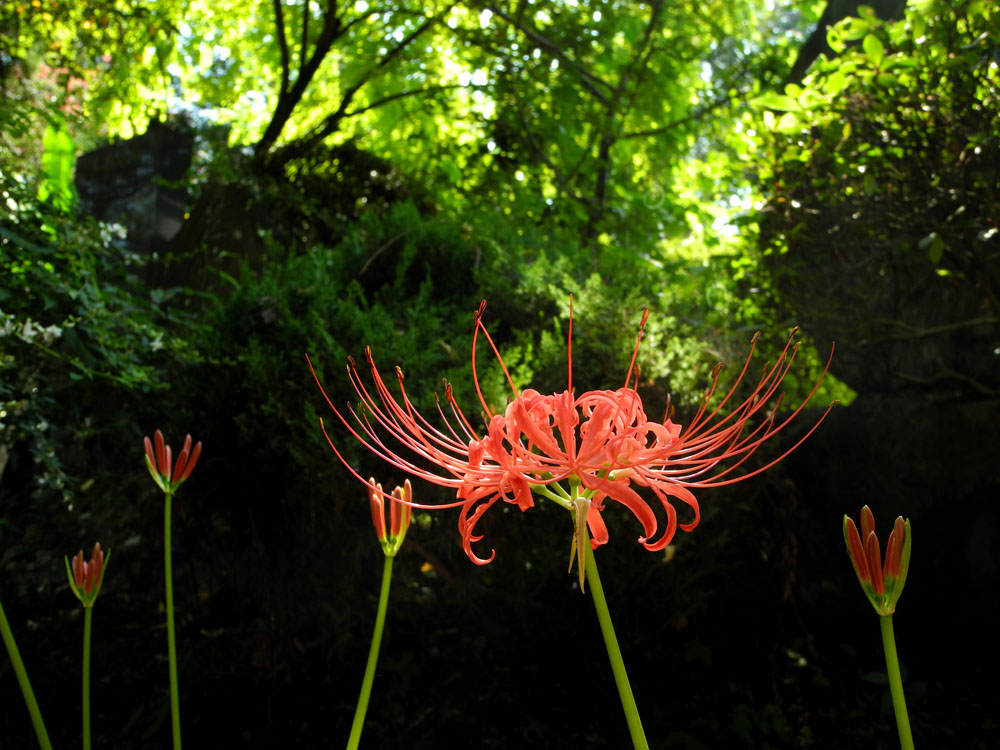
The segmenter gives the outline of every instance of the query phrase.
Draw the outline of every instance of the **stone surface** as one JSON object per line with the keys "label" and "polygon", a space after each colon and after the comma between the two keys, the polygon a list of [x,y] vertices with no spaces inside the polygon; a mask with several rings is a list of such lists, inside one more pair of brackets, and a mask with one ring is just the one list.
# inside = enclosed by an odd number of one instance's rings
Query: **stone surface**
{"label": "stone surface", "polygon": [[105,146],[78,157],[76,168],[76,182],[82,212],[103,221],[121,223],[128,228],[128,248],[143,255],[162,254],[183,224],[189,194],[184,181],[192,159],[194,140],[192,133],[153,121],[145,133],[134,138]]}

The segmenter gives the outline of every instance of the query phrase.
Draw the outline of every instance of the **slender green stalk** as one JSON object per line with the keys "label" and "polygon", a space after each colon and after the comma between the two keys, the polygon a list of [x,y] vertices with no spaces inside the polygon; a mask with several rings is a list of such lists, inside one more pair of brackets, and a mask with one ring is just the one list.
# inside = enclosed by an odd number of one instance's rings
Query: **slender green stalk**
{"label": "slender green stalk", "polygon": [[82,720],[83,746],[84,750],[91,750],[90,703],[90,648],[92,628],[92,607],[88,606],[84,608],[83,664],[82,689]]}
{"label": "slender green stalk", "polygon": [[585,544],[586,560],[586,577],[590,584],[591,593],[606,646],[634,747],[637,750],[648,750],[648,744],[646,740],[621,653],[616,637],[601,583],[592,547],[589,541]]}
{"label": "slender green stalk", "polygon": [[387,609],[392,569],[393,557],[385,556],[382,581],[375,625],[366,668],[350,734],[347,746],[348,750],[356,750],[359,744],[368,705],[381,643]]}
{"label": "slender green stalk", "polygon": [[884,648],[891,694],[902,750],[913,750],[914,746],[905,702],[894,636],[892,621],[892,615],[879,616]]}
{"label": "slender green stalk", "polygon": [[177,659],[175,637],[172,573],[171,532],[171,513],[172,493],[167,492],[165,496],[164,529],[166,617],[167,623],[170,697],[173,745],[174,750],[181,750],[181,732],[180,728]]}
{"label": "slender green stalk", "polygon": [[0,604],[0,632],[8,652],[32,721],[40,747],[44,750],[52,750],[52,746],[26,671],[4,611]]}

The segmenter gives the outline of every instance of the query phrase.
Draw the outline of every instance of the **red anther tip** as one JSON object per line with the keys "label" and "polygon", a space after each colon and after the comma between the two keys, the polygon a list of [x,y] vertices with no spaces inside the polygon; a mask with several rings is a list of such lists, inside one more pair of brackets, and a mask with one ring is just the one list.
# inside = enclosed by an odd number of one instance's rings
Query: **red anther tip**
{"label": "red anther tip", "polygon": [[720,362],[716,364],[712,371],[712,375],[713,379],[717,379],[723,368],[724,364]]}
{"label": "red anther tip", "polygon": [[759,339],[762,332],[758,331],[757,330],[752,337],[751,341],[751,345],[755,345]]}
{"label": "red anther tip", "polygon": [[643,327],[646,323],[648,319],[649,315],[649,310],[650,309],[646,308],[643,313],[643,315],[640,322],[640,327]]}
{"label": "red anther tip", "polygon": [[356,367],[356,363],[354,358],[350,355],[348,355],[347,360],[348,358],[349,367],[353,369],[354,368]]}

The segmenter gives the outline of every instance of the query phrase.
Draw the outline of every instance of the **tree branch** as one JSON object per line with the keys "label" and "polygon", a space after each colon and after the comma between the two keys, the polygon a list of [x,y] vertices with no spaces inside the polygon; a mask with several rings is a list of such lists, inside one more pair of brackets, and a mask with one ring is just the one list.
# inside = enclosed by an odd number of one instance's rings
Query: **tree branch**
{"label": "tree branch", "polygon": [[311,14],[309,0],[305,0],[303,4],[303,10],[302,29],[300,47],[299,74],[303,71],[306,65],[306,58],[308,43],[308,27]]}
{"label": "tree branch", "polygon": [[696,120],[718,108],[724,106],[749,93],[750,89],[745,87],[734,94],[717,100],[684,117],[657,128],[625,133],[620,136],[619,140],[649,137],[661,135],[680,126]]}
{"label": "tree branch", "polygon": [[337,110],[324,118],[322,122],[296,144],[286,152],[286,160],[308,151],[337,131],[343,119],[349,116],[348,109],[355,95],[384,68],[397,57],[415,40],[451,11],[453,4],[446,7],[441,14],[430,17],[402,40],[364,73],[344,93]]}
{"label": "tree branch", "polygon": [[485,6],[493,13],[517,29],[538,46],[545,49],[562,64],[576,72],[580,77],[582,87],[604,105],[608,105],[609,97],[598,90],[597,85],[607,89],[609,93],[613,92],[612,86],[599,77],[591,73],[580,64],[571,58],[554,42],[539,32],[527,27],[524,23],[511,17],[493,3],[489,3]]}
{"label": "tree branch", "polygon": [[273,6],[275,14],[275,19],[276,35],[279,46],[281,62],[281,78],[279,92],[279,98],[287,94],[289,85],[290,73],[290,59],[288,46],[285,32],[285,28],[281,0],[273,0]]}
{"label": "tree branch", "polygon": [[631,101],[636,89],[632,87],[632,95],[625,97],[625,93],[633,76],[640,80],[652,50],[651,41],[658,27],[663,4],[662,0],[657,0],[653,3],[650,15],[642,40],[635,49],[631,59],[622,69],[619,80],[605,109],[604,125],[597,156],[597,171],[594,183],[594,198],[590,208],[587,224],[584,228],[584,237],[590,238],[595,235],[606,205],[608,184],[611,176],[611,150],[620,138],[620,134],[616,133],[625,114],[631,106]]}
{"label": "tree branch", "polygon": [[441,84],[418,89],[409,89],[389,95],[358,108],[344,113],[341,119],[346,119],[380,107],[392,101],[404,98],[410,96],[415,96],[432,92],[460,88],[465,88],[459,84]]}
{"label": "tree branch", "polygon": [[556,181],[563,189],[571,199],[586,205],[587,201],[574,190],[571,183],[533,137],[526,118],[521,98],[515,86],[512,92],[515,99],[518,115],[527,144],[535,155],[551,170]]}
{"label": "tree branch", "polygon": [[270,121],[264,133],[254,148],[256,158],[264,158],[273,146],[323,60],[336,40],[344,33],[344,28],[336,14],[336,0],[329,0],[324,16],[324,24],[312,53],[291,86],[287,89],[287,62],[288,52],[284,32],[284,25],[280,7],[280,0],[274,0],[276,11],[276,25],[280,26],[281,32],[278,36],[283,58],[283,88],[279,92],[279,97]]}

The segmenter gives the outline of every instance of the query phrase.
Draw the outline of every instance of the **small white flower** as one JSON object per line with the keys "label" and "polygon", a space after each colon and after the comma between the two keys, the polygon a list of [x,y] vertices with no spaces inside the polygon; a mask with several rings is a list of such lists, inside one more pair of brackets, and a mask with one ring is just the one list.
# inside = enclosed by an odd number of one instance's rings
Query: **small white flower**
{"label": "small white flower", "polygon": [[50,325],[43,329],[42,330],[42,341],[47,345],[51,344],[55,339],[61,336],[62,329],[55,325]]}
{"label": "small white flower", "polygon": [[30,317],[23,324],[20,334],[20,338],[26,342],[31,343],[37,334],[37,332]]}

